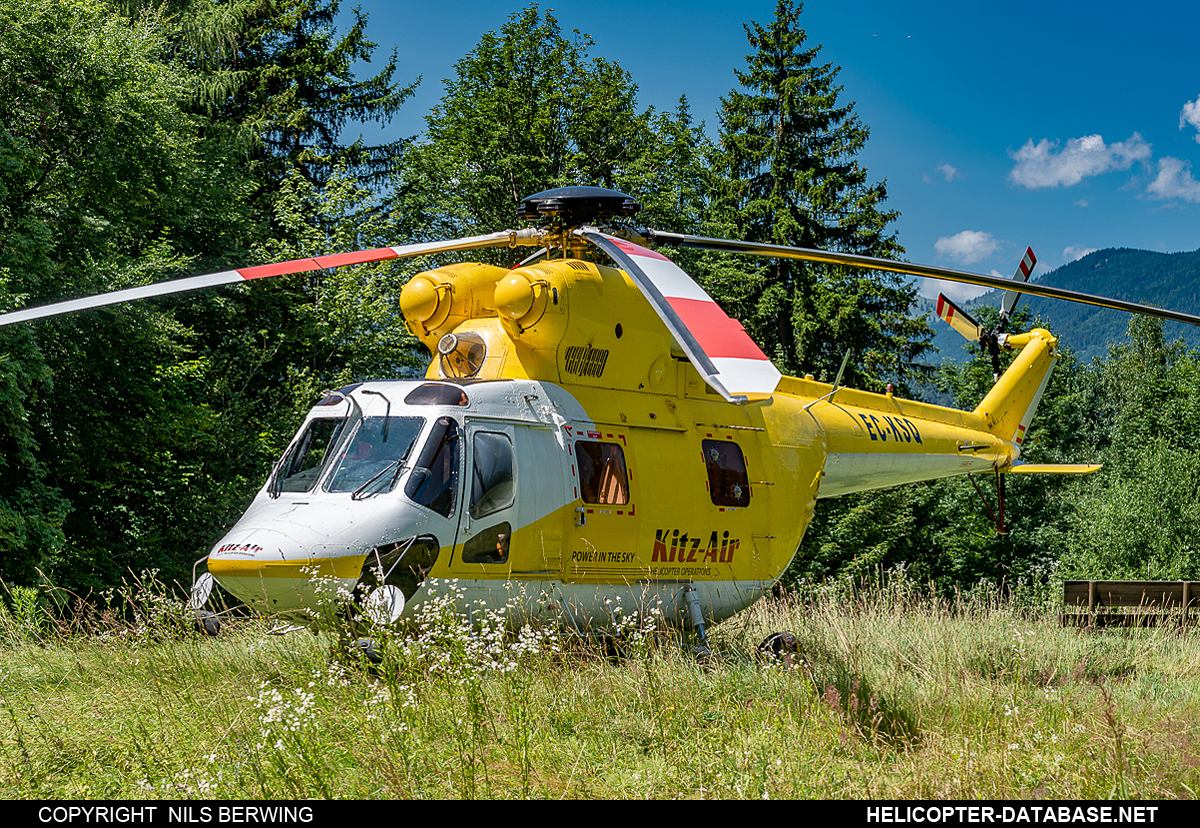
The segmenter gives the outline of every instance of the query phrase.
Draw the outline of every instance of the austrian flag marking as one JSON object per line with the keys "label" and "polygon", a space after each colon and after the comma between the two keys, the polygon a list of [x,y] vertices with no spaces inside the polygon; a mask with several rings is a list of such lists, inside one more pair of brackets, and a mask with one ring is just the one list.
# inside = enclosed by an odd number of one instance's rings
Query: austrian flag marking
{"label": "austrian flag marking", "polygon": [[782,376],[758,345],[753,341],[738,321],[728,316],[713,299],[687,274],[664,255],[621,239],[605,236],[607,240],[634,259],[637,265],[716,368],[720,383],[733,394],[772,394]]}

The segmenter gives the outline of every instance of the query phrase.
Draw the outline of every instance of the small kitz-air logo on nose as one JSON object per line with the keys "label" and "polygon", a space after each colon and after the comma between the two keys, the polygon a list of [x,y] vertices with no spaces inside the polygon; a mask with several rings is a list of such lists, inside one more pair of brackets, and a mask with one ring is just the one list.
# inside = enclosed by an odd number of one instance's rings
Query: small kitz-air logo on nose
{"label": "small kitz-air logo on nose", "polygon": [[223,554],[227,553],[234,554],[255,554],[263,551],[263,547],[255,544],[244,543],[242,544],[227,544],[217,549],[215,554]]}
{"label": "small kitz-air logo on nose", "polygon": [[729,538],[729,532],[725,531],[719,536],[715,530],[710,533],[706,543],[702,535],[691,536],[678,530],[656,529],[651,563],[661,562],[668,563],[732,563],[735,551],[740,544],[740,540]]}

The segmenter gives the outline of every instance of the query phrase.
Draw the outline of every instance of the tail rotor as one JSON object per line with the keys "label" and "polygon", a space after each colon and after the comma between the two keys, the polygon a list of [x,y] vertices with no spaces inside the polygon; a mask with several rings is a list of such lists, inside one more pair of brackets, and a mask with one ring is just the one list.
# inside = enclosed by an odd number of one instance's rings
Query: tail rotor
{"label": "tail rotor", "polygon": [[[981,347],[985,348],[991,358],[994,382],[998,381],[1001,373],[999,353],[1007,333],[1008,324],[1012,313],[1021,295],[1021,291],[1005,291],[1001,304],[1000,316],[996,328],[987,330],[968,313],[942,294],[938,296],[936,310],[938,316],[969,341],[980,343]],[[1036,264],[1037,259],[1031,247],[1027,247],[1025,254],[1012,278],[1017,283],[1027,283]]]}

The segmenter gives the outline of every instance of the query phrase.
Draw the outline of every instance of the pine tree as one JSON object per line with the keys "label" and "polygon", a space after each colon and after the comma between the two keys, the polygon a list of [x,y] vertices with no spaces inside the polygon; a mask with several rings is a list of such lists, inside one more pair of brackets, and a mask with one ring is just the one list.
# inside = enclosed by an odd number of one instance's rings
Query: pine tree
{"label": "pine tree", "polygon": [[290,172],[297,171],[308,181],[322,187],[340,166],[368,186],[378,184],[388,175],[403,142],[369,146],[362,142],[344,143],[343,132],[350,122],[387,124],[417,86],[395,84],[396,53],[372,78],[358,78],[356,68],[371,61],[376,45],[366,37],[367,16],[359,7],[353,10],[353,21],[343,35],[335,30],[341,0],[109,0],[128,18],[156,10],[171,22],[171,55],[193,74],[193,106],[208,122],[208,130],[233,138],[250,157],[255,174],[265,185],[264,192],[273,192]]}
{"label": "pine tree", "polygon": [[[751,23],[744,28],[753,51],[744,70],[735,73],[741,86],[722,99],[718,164],[724,181],[714,200],[714,229],[745,240],[897,258],[904,252],[889,227],[899,212],[884,209],[886,184],[872,184],[857,158],[870,133],[854,112],[854,104],[838,102],[843,90],[836,82],[840,67],[819,61],[821,46],[810,47],[799,23],[802,4],[779,0],[774,19],[767,26]],[[909,317],[916,290],[896,275],[875,275],[782,259],[758,266],[722,263],[708,280],[715,293],[726,292],[729,305],[782,370],[794,373],[805,370],[832,380],[846,348],[855,351],[846,379],[880,391],[886,381],[903,383],[926,373],[915,361],[928,349],[929,330],[923,319]]]}
{"label": "pine tree", "polygon": [[248,81],[234,101],[232,115],[242,120],[255,119],[262,125],[267,158],[286,161],[288,167],[299,170],[311,183],[324,184],[337,165],[346,164],[361,182],[368,184],[383,180],[399,150],[399,142],[370,147],[360,142],[344,145],[342,131],[350,121],[387,124],[416,86],[397,86],[393,80],[396,63],[395,52],[379,73],[366,79],[356,77],[355,64],[369,62],[376,45],[365,36],[366,16],[358,7],[353,11],[354,21],[346,33],[337,37],[333,26],[339,10],[339,0],[264,0],[255,11],[248,36],[239,47],[234,68],[246,73]]}

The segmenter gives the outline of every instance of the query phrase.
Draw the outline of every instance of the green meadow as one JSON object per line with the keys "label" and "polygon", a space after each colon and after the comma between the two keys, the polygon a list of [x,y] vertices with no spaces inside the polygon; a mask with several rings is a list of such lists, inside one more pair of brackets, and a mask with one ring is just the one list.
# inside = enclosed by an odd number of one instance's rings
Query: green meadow
{"label": "green meadow", "polygon": [[[474,628],[443,606],[429,606],[418,630],[381,637],[383,663],[371,666],[336,633],[272,635],[270,621],[229,621],[215,639],[193,632],[180,603],[147,581],[62,611],[29,589],[13,591],[0,626],[0,797],[9,798],[754,798],[1188,798],[1200,791],[1200,639],[1170,628],[1089,632],[1059,627],[1055,607],[1021,608],[992,596],[935,601],[901,578],[885,589],[826,588],[763,602],[711,631],[715,655],[700,663],[651,618],[625,617],[617,639],[582,639],[534,629],[506,632],[501,612],[477,613]],[[759,655],[758,644],[775,629],[794,632],[799,652],[776,659]]]}

